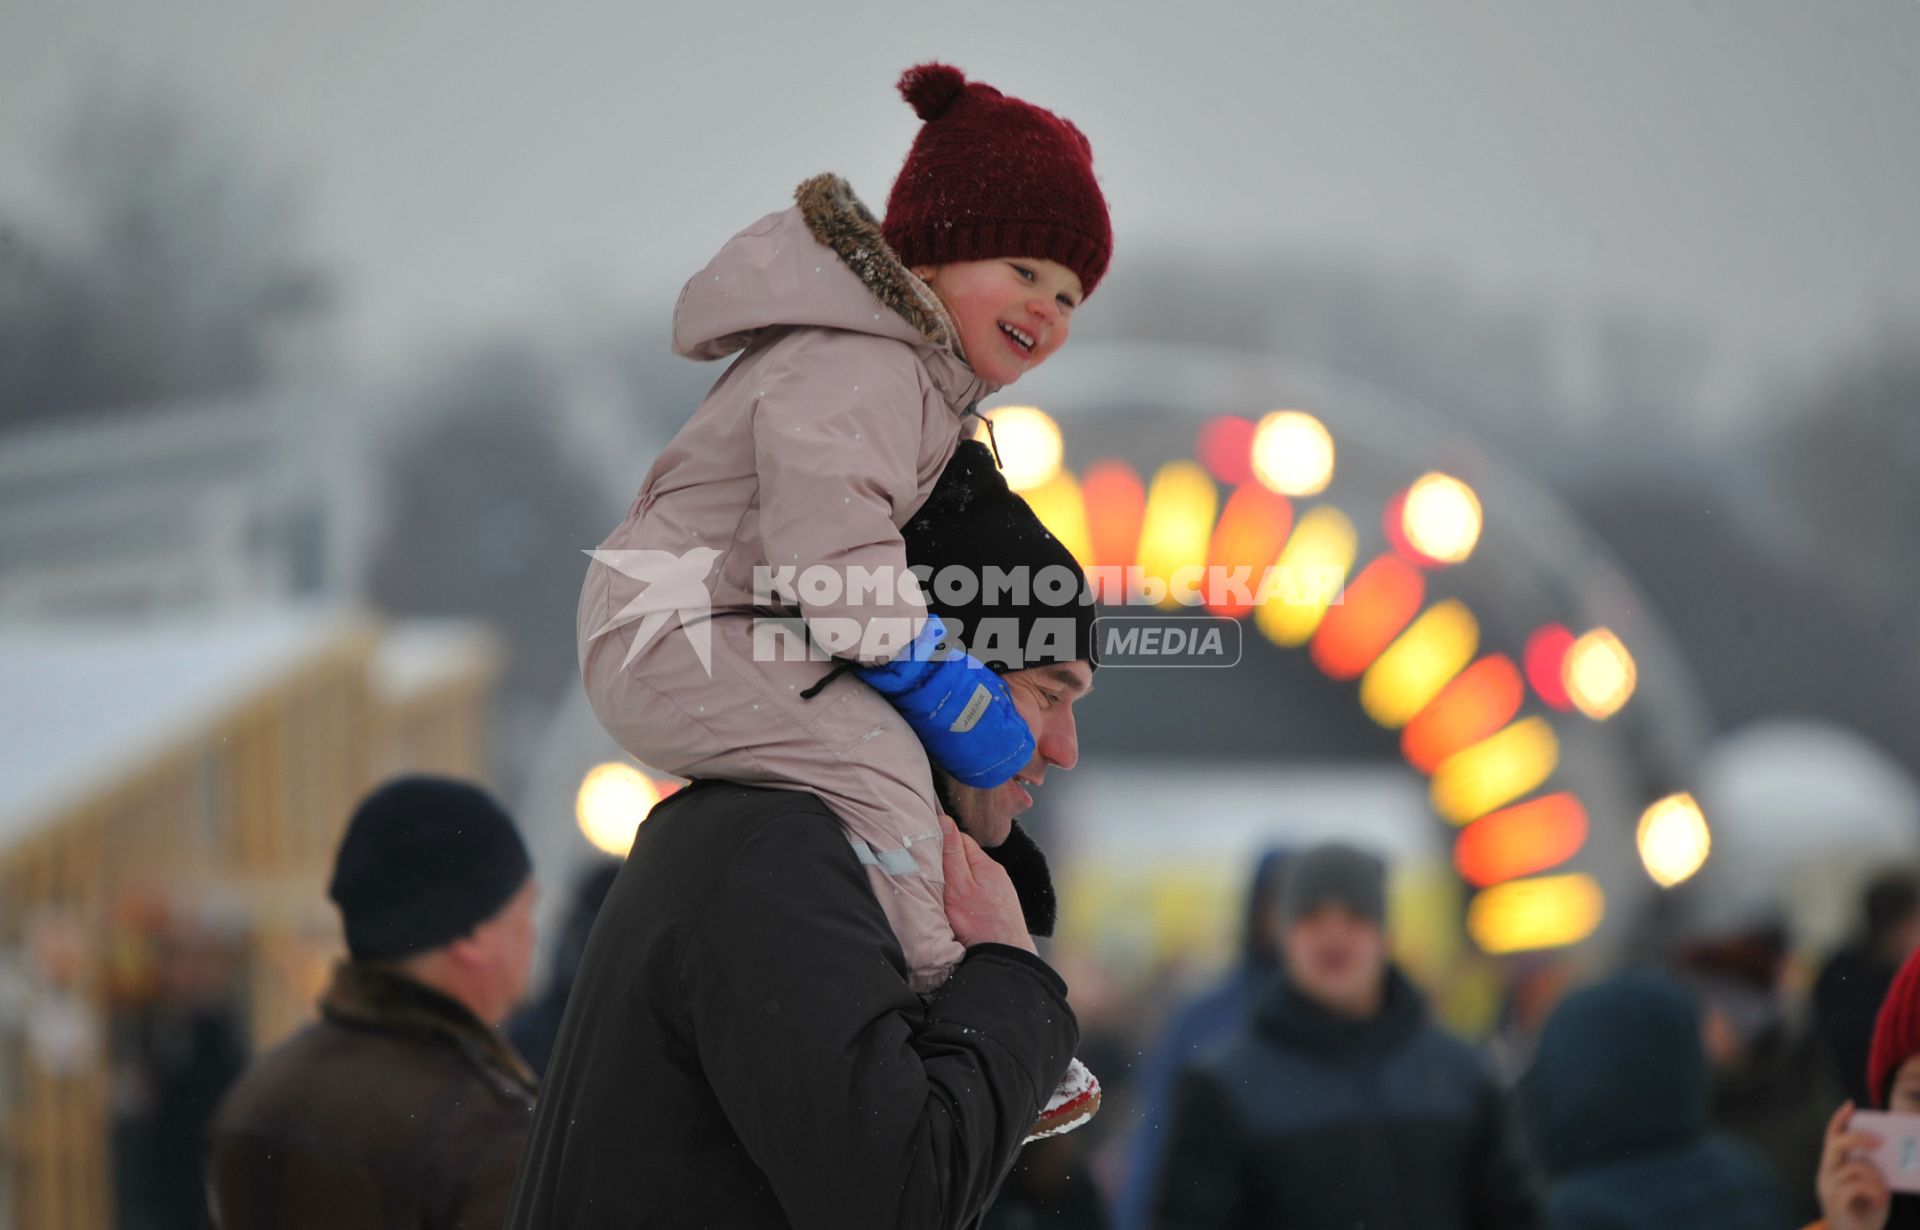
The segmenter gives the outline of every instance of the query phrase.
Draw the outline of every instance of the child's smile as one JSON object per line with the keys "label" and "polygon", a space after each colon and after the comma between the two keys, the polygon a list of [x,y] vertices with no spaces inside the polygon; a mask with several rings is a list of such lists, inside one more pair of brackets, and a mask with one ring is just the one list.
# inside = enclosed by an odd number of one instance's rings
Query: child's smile
{"label": "child's smile", "polygon": [[1040,258],[995,258],[914,269],[937,293],[954,320],[966,360],[987,383],[1003,388],[1045,361],[1067,341],[1073,312],[1082,298],[1080,277],[1062,264]]}

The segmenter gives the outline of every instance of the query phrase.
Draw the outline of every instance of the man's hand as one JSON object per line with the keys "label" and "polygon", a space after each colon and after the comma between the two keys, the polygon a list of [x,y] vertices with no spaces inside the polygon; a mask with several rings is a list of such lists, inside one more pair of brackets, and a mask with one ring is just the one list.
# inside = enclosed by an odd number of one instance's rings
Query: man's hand
{"label": "man's hand", "polygon": [[966,948],[991,941],[1038,952],[1026,929],[1021,905],[1007,873],[969,836],[961,832],[953,820],[944,814],[939,817],[943,835],[944,905],[955,936]]}

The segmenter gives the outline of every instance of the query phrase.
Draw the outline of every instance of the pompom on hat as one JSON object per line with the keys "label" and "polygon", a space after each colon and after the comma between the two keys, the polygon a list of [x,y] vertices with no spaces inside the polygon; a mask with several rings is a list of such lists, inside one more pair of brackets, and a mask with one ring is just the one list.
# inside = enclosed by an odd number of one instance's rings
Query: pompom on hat
{"label": "pompom on hat", "polygon": [[910,67],[899,80],[899,90],[924,122],[890,194],[882,233],[907,266],[1022,256],[1052,260],[1075,271],[1089,297],[1107,270],[1113,244],[1107,205],[1094,176],[1090,143],[1077,127],[1062,117],[966,77],[959,69],[939,62]]}

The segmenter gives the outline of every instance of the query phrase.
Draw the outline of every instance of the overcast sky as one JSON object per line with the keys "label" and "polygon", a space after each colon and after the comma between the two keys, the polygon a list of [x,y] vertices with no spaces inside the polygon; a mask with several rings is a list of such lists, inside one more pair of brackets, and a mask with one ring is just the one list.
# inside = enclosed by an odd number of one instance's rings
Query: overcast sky
{"label": "overcast sky", "polygon": [[309,250],[341,275],[341,335],[351,357],[383,359],[477,328],[546,316],[583,298],[668,312],[676,288],[730,232],[787,202],[794,183],[822,169],[845,173],[877,211],[918,122],[891,87],[902,67],[933,56],[1073,118],[1091,137],[1117,229],[1116,280],[1130,253],[1173,243],[1199,250],[1347,256],[1456,274],[1478,293],[1642,306],[1696,322],[1735,364],[1818,358],[1865,336],[1876,321],[1920,308],[1920,0],[1285,2],[1211,7],[1125,1],[923,6],[896,3],[491,5],[414,0],[331,0],[327,3],[97,0],[5,0],[0,5],[0,206],[42,210],[46,139],[90,82],[106,76],[182,89],[300,177]]}

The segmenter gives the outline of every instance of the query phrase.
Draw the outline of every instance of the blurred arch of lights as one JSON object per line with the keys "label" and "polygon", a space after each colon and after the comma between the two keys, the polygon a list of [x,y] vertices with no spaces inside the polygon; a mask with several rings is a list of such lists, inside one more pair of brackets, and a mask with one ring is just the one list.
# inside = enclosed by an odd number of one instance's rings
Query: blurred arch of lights
{"label": "blurred arch of lights", "polygon": [[1366,670],[1361,682],[1360,703],[1371,718],[1386,729],[1401,729],[1430,704],[1441,691],[1471,662],[1479,643],[1479,624],[1466,605],[1457,599],[1446,599],[1425,610]]}
{"label": "blurred arch of lights", "polygon": [[1450,681],[1437,696],[1407,724],[1402,736],[1402,754],[1414,768],[1430,776],[1449,756],[1498,732],[1518,715],[1524,698],[1519,672],[1505,655],[1495,654],[1483,657]]}
{"label": "blurred arch of lights", "polygon": [[1335,464],[1334,442],[1326,427],[1314,416],[1303,411],[1281,410],[1263,416],[1255,429],[1252,442],[1252,468],[1258,480],[1280,494],[1295,497],[1312,496],[1324,490],[1332,480]]}
{"label": "blurred arch of lights", "polygon": [[576,797],[575,813],[579,830],[594,847],[609,855],[624,858],[629,851],[638,826],[666,793],[654,779],[632,764],[615,761],[596,765],[583,776]]}
{"label": "blurred arch of lights", "polygon": [[1214,484],[1203,468],[1193,462],[1173,461],[1161,467],[1148,490],[1138,550],[1140,570],[1144,577],[1162,583],[1168,582],[1176,571],[1205,559],[1213,532],[1219,497]]}
{"label": "blurred arch of lights", "polygon": [[1596,720],[1605,720],[1625,705],[1632,695],[1636,681],[1636,668],[1630,652],[1609,629],[1597,628],[1576,639],[1566,653],[1562,675],[1567,695],[1582,713]]}
{"label": "blurred arch of lights", "polygon": [[1704,865],[1711,851],[1711,834],[1704,813],[1691,794],[1683,792],[1664,797],[1647,807],[1640,818],[1636,831],[1636,845],[1641,859],[1650,877],[1663,888],[1670,888],[1687,880]]}
{"label": "blurred arch of lights", "polygon": [[1405,529],[1405,513],[1407,492],[1403,490],[1393,495],[1383,507],[1380,526],[1383,537],[1393,552],[1410,563],[1422,568],[1437,569],[1446,566],[1444,561],[1428,556],[1416,548],[1407,536]]}
{"label": "blurred arch of lights", "polygon": [[1457,478],[1436,472],[1430,472],[1417,479],[1406,492],[1401,508],[1402,529],[1408,543],[1423,557],[1446,564],[1460,564],[1470,557],[1482,531],[1484,514],[1478,497],[1468,485]]}
{"label": "blurred arch of lights", "polygon": [[1571,632],[1561,624],[1549,624],[1538,629],[1528,638],[1523,651],[1523,660],[1527,678],[1537,696],[1551,708],[1565,712],[1575,708],[1564,683],[1566,658],[1576,639]]}
{"label": "blurred arch of lights", "polygon": [[[1095,463],[1086,470],[1081,482],[1091,552],[1096,566],[1106,568],[1119,567],[1136,563],[1146,500],[1145,487],[1132,467],[1121,461],[1109,460]],[[1107,601],[1124,601],[1125,594],[1102,598]]]}
{"label": "blurred arch of lights", "polygon": [[1286,648],[1302,646],[1314,635],[1331,603],[1343,589],[1357,549],[1357,533],[1346,515],[1330,505],[1319,505],[1302,516],[1257,596],[1255,618],[1258,629],[1277,645]]}
{"label": "blurred arch of lights", "polygon": [[[1207,561],[1210,568],[1247,569],[1255,594],[1266,569],[1276,563],[1293,527],[1292,502],[1258,483],[1248,482],[1235,489],[1222,512],[1209,543]],[[1212,594],[1207,605],[1212,614],[1228,617],[1242,616],[1254,609],[1254,595],[1250,593],[1244,601],[1234,594]]]}
{"label": "blurred arch of lights", "polygon": [[1586,873],[1569,874],[1516,880],[1482,890],[1468,904],[1467,929],[1477,946],[1491,955],[1574,945],[1593,933],[1605,915],[1605,897],[1598,883]]}
{"label": "blurred arch of lights", "polygon": [[1478,889],[1551,869],[1569,860],[1584,846],[1588,825],[1587,810],[1577,797],[1566,791],[1526,801],[1479,818],[1462,830],[1455,843],[1455,865],[1464,880]]}
{"label": "blurred arch of lights", "polygon": [[1256,424],[1244,417],[1223,415],[1206,420],[1196,438],[1195,455],[1216,479],[1226,485],[1238,487],[1255,480],[1252,456]]}
{"label": "blurred arch of lights", "polygon": [[1425,581],[1419,571],[1398,557],[1390,554],[1377,557],[1347,584],[1340,603],[1329,608],[1309,647],[1312,660],[1329,677],[1343,681],[1358,678],[1412,620],[1425,596]]}
{"label": "blurred arch of lights", "polygon": [[1551,774],[1558,761],[1558,741],[1547,721],[1539,716],[1525,717],[1486,739],[1449,757],[1434,772],[1429,793],[1438,814],[1456,825],[1466,823],[1519,798],[1541,785]]}
{"label": "blurred arch of lights", "polygon": [[[1014,491],[1023,493],[1045,485],[1060,472],[1064,455],[1064,439],[1060,428],[1052,417],[1037,407],[1025,405],[1009,405],[996,408],[985,416],[992,426],[991,433],[1007,484]],[[975,435],[987,432],[984,424]]]}
{"label": "blurred arch of lights", "polygon": [[[1347,514],[1330,503],[1294,506],[1330,484],[1336,459],[1332,436],[1314,415],[1283,409],[1258,421],[1222,414],[1204,422],[1194,442],[1194,460],[1166,462],[1146,484],[1132,464],[1116,459],[1096,461],[1077,479],[1042,445],[1044,479],[1015,483],[1057,537],[1089,567],[1104,602],[1123,602],[1169,583],[1176,574],[1229,572],[1257,583],[1251,595],[1211,584],[1204,602],[1211,614],[1251,618],[1262,633],[1281,648],[1305,648],[1322,673],[1342,681],[1358,680],[1359,703],[1377,723],[1401,731],[1400,747],[1409,765],[1428,777],[1434,811],[1458,828],[1454,862],[1463,881],[1479,889],[1468,926],[1475,943],[1489,952],[1561,946],[1587,937],[1605,914],[1598,884],[1582,873],[1538,876],[1570,861],[1584,848],[1591,824],[1583,801],[1564,788],[1529,799],[1559,769],[1559,739],[1546,716],[1522,716],[1529,692],[1547,709],[1603,720],[1628,702],[1635,684],[1635,661],[1614,633],[1599,627],[1578,639],[1561,624],[1541,626],[1517,655],[1481,653],[1479,620],[1458,598],[1427,603],[1426,573],[1472,558],[1484,529],[1485,511],[1473,488],[1444,472],[1426,472],[1388,499],[1380,524],[1390,550],[1353,574],[1360,538]],[[1028,406],[995,411],[996,427],[1014,410],[1051,420]]]}

